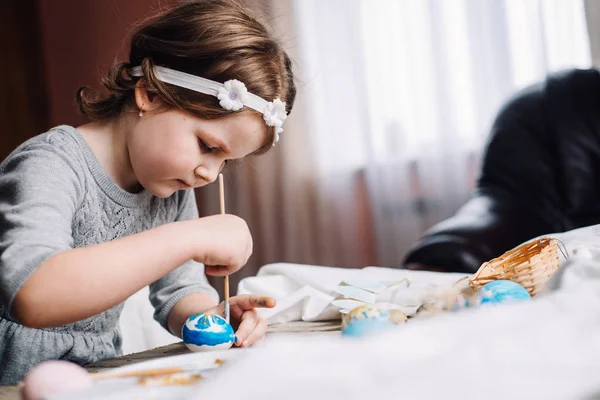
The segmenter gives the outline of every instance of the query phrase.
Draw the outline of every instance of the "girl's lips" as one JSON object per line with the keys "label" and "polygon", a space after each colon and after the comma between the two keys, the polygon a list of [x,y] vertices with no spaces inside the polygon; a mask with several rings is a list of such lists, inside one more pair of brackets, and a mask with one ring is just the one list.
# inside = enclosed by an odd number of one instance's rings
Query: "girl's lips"
{"label": "girl's lips", "polygon": [[188,189],[192,187],[183,181],[179,179],[177,179],[177,183],[178,182],[180,187],[183,189]]}

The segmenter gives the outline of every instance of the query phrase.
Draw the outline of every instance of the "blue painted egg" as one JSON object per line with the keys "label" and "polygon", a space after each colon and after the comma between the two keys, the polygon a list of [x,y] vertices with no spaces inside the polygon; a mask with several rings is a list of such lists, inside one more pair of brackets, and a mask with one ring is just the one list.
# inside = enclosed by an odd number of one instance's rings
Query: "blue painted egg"
{"label": "blue painted egg", "polygon": [[485,284],[479,291],[479,302],[481,305],[506,303],[511,302],[516,302],[530,300],[531,296],[527,290],[517,283],[509,280],[497,280]]}
{"label": "blue painted egg", "polygon": [[342,334],[346,336],[361,337],[373,333],[388,329],[396,325],[391,321],[388,311],[376,307],[371,305],[363,305],[354,309],[347,314],[344,315],[342,323]]}
{"label": "blue painted egg", "polygon": [[192,351],[221,350],[230,348],[235,341],[235,335],[232,326],[222,317],[218,315],[210,313],[199,313],[191,316],[187,319],[182,329],[182,339],[186,346]]}

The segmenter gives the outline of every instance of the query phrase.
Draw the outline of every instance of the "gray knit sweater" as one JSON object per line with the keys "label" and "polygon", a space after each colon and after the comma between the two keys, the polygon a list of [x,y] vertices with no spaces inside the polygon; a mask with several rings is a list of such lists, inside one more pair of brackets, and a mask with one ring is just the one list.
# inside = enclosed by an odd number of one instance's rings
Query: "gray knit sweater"
{"label": "gray knit sweater", "polygon": [[[121,339],[118,323],[123,304],[118,305],[100,314],[69,325],[45,329],[31,329],[20,324],[8,311],[17,292],[29,276],[48,258],[65,250],[97,244],[136,233],[170,222],[198,218],[193,190],[180,191],[165,199],[155,197],[145,190],[135,194],[127,192],[116,185],[103,170],[82,136],[71,126],[59,126],[22,144],[0,164],[0,384],[12,384],[18,381],[34,366],[44,360],[63,359],[82,364],[120,355]],[[150,286],[150,300],[155,309],[154,317],[165,329],[170,310],[179,299],[191,293],[205,293],[218,300],[217,292],[207,283],[202,264],[189,261]]]}

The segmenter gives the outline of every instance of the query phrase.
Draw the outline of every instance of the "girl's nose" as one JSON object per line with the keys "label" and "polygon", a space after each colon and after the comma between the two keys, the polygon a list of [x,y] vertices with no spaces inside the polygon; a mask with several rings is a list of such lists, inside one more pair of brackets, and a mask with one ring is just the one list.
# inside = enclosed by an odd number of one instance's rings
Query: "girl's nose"
{"label": "girl's nose", "polygon": [[198,166],[194,171],[195,176],[200,179],[206,182],[206,183],[210,183],[214,182],[217,178],[219,171],[220,173],[220,168],[217,166],[205,167],[207,166]]}

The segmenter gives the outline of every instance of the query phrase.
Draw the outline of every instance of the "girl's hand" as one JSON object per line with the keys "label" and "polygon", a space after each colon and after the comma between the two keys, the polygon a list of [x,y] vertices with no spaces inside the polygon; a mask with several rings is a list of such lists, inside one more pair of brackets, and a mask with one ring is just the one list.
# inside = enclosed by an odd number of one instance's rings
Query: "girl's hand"
{"label": "girl's hand", "polygon": [[[264,319],[258,313],[255,308],[273,308],[276,304],[275,299],[269,297],[256,295],[240,295],[229,298],[231,323],[236,332],[236,336],[237,340],[235,344],[240,347],[248,347],[258,342],[265,336],[267,329],[267,325]],[[224,302],[206,312],[212,312],[220,315],[224,315]]]}
{"label": "girl's hand", "polygon": [[193,228],[187,232],[192,254],[193,259],[204,264],[206,275],[221,276],[232,274],[244,266],[252,253],[253,247],[252,237],[245,221],[237,216],[226,214],[220,214],[184,222]]}

